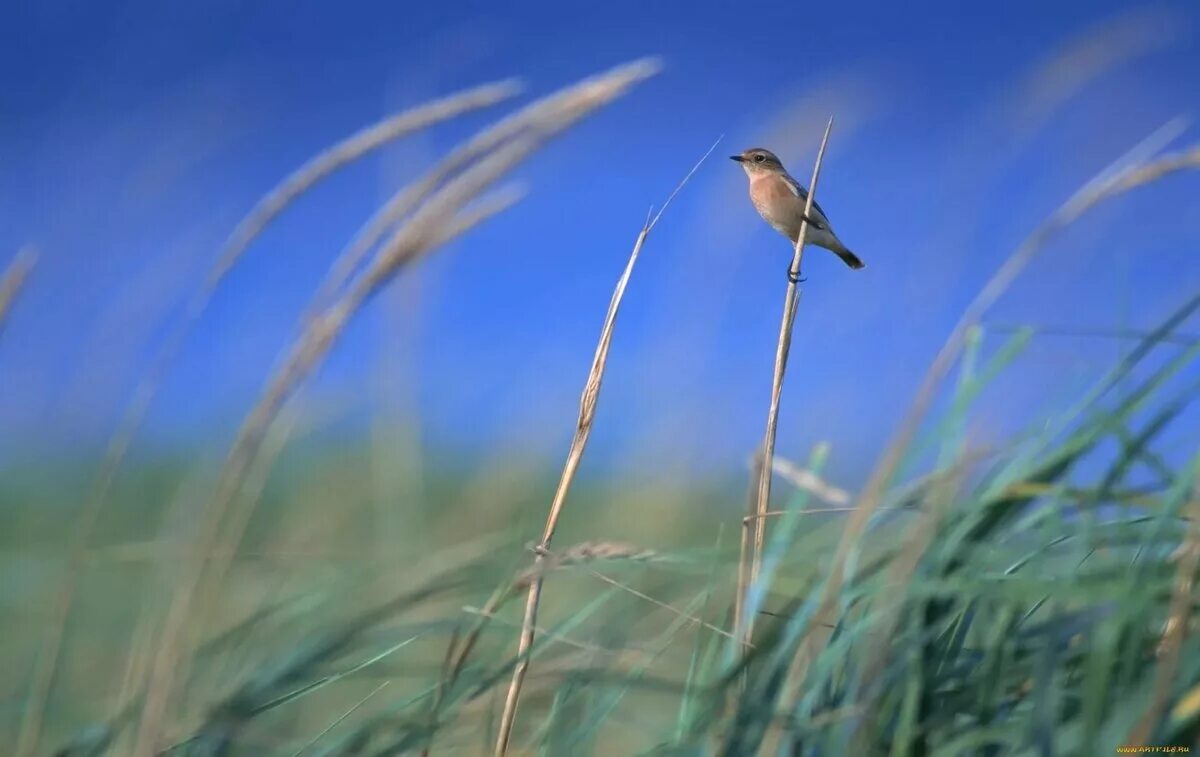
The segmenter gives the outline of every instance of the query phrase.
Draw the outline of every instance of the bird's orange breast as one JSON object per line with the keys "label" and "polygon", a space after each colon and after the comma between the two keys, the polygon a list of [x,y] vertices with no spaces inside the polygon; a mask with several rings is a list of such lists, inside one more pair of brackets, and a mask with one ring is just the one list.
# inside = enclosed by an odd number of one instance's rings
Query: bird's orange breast
{"label": "bird's orange breast", "polygon": [[750,197],[756,209],[765,220],[782,233],[787,234],[793,233],[792,227],[797,225],[803,212],[798,198],[782,178],[772,175],[766,175],[750,180]]}

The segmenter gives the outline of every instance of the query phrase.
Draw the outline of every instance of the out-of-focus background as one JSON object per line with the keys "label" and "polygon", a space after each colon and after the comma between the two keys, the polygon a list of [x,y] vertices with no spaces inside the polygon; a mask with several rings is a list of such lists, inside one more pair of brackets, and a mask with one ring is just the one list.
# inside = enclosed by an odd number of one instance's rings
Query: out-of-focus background
{"label": "out-of-focus background", "polygon": [[[252,518],[222,619],[230,622],[304,581],[327,587],[421,566],[435,552],[475,548],[501,533],[514,566],[539,530],[568,441],[605,308],[642,222],[717,138],[721,142],[676,199],[645,246],[620,313],[594,434],[563,524],[563,544],[590,538],[626,540],[652,550],[710,548],[724,523],[726,548],[735,544],[751,454],[762,436],[790,248],[749,206],[743,172],[724,156],[766,146],[806,182],[827,118],[836,120],[817,197],[841,236],[869,265],[853,272],[823,250],[810,249],[779,427],[778,455],[800,461],[822,440],[832,449],[823,475],[834,485],[857,492],[963,307],[1020,242],[1076,190],[1134,148],[1160,150],[1195,142],[1200,101],[1200,9],[1188,2],[826,3],[236,3],[11,3],[0,14],[0,268],[27,244],[38,258],[0,331],[0,742],[18,738],[49,627],[65,627],[45,701],[42,746],[49,749],[134,695],[157,625],[148,618],[172,593],[161,573],[188,534],[190,508],[207,497],[236,430],[295,332],[306,303],[337,253],[384,200],[468,136],[516,107],[507,101],[387,145],[336,174],[286,209],[223,282],[154,396],[77,565],[73,530],[124,411],[231,230],[262,195],[321,149],[390,114],[476,84],[516,75],[525,85],[518,104],[640,55],[661,55],[664,71],[542,149],[515,175],[529,188],[526,199],[406,272],[355,319],[284,419],[290,432]],[[967,429],[973,446],[995,448],[1077,397],[1200,284],[1200,179],[1182,174],[1104,206],[1056,237],[982,323],[991,345],[1023,325],[1040,329],[1011,369],[985,390]],[[1197,412],[1189,410],[1155,442],[1155,454],[1175,466],[1195,452]],[[67,619],[56,608],[64,585],[74,586]]]}

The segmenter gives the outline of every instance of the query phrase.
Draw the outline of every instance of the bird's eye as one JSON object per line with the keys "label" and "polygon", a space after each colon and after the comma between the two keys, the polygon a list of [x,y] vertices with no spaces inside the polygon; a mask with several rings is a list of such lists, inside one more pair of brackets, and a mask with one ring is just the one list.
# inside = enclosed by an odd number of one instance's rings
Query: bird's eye
{"label": "bird's eye", "polygon": [[761,154],[759,154],[754,157],[754,161],[758,163],[761,163],[765,161],[765,156]]}

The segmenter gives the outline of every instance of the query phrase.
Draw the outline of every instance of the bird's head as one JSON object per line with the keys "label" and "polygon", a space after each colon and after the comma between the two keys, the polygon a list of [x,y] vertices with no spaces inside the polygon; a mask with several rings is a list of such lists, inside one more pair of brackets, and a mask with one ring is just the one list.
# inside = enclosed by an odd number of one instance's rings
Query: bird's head
{"label": "bird's head", "polygon": [[739,162],[750,177],[765,173],[784,173],[784,168],[776,155],[768,150],[760,148],[751,148],[737,155],[729,156],[733,160]]}

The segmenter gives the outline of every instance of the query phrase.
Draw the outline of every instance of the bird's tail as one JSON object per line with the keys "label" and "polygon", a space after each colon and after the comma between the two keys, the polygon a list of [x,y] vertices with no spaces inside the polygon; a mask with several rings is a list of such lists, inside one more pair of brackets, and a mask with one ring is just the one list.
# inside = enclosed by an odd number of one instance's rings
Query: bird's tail
{"label": "bird's tail", "polygon": [[832,230],[824,229],[818,240],[814,240],[819,245],[833,252],[839,256],[847,266],[853,269],[861,269],[865,267],[865,263],[860,258],[844,245]]}
{"label": "bird's tail", "polygon": [[851,269],[861,269],[865,267],[865,263],[856,255],[851,251],[843,246],[833,250]]}

